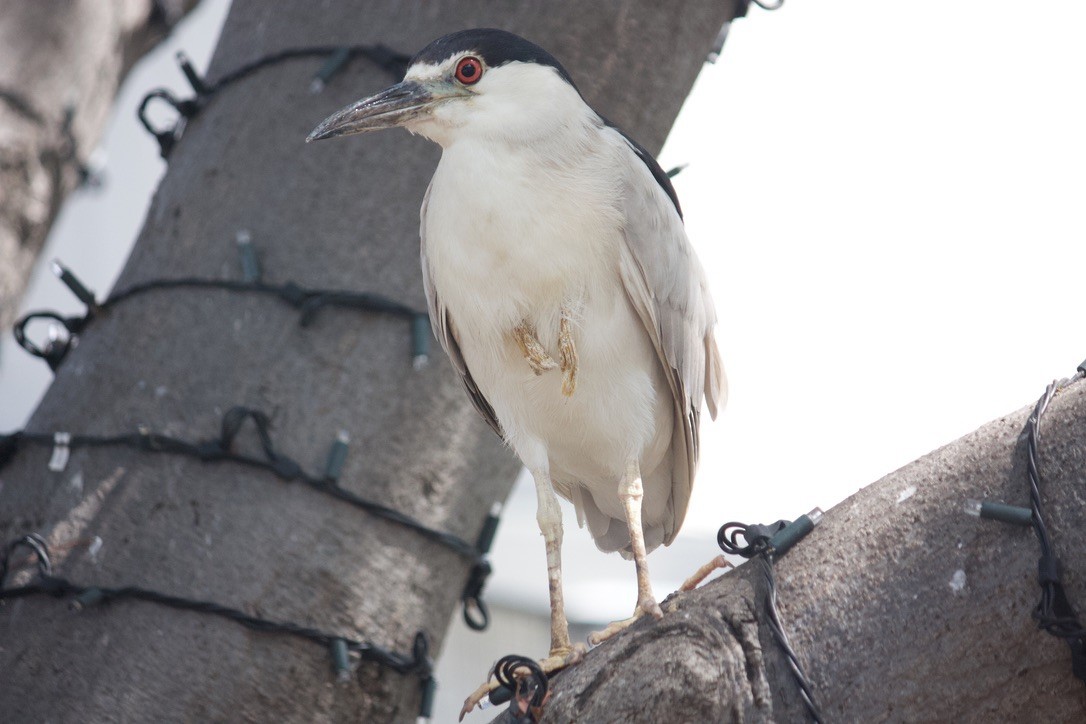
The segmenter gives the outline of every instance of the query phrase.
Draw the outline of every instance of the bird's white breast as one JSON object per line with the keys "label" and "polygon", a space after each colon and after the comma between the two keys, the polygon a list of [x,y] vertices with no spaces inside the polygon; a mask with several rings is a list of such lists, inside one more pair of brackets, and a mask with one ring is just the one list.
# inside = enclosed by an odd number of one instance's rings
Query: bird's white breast
{"label": "bird's white breast", "polygon": [[[633,454],[654,467],[666,450],[672,426],[670,396],[655,394],[666,386],[650,340],[626,296],[619,273],[619,245],[623,243],[621,201],[614,185],[616,156],[629,150],[604,141],[594,128],[593,153],[534,147],[525,149],[467,139],[446,147],[432,182],[424,223],[430,278],[451,319],[468,369],[495,411],[510,443],[529,467],[548,462],[555,477],[577,480],[614,498],[615,516],[622,517],[615,492],[625,461]],[[512,337],[513,327],[525,320],[535,325],[540,342],[557,361],[561,305],[572,305],[576,322],[574,338],[579,358],[578,385],[572,398],[562,396],[560,371],[534,375]],[[664,502],[646,500],[646,514]],[[550,153],[565,153],[557,160]]]}

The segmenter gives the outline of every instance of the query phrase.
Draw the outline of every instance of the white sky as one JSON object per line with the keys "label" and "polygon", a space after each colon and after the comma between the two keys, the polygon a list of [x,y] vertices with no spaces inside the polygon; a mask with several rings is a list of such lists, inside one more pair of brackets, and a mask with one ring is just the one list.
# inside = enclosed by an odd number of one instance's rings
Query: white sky
{"label": "white sky", "polygon": [[854,0],[832,3],[790,2],[773,14],[752,7],[749,17],[734,24],[720,62],[704,70],[662,153],[664,166],[688,160],[692,165],[676,179],[690,233],[709,272],[722,323],[718,334],[731,380],[732,402],[720,422],[704,427],[704,460],[685,531],[709,534],[724,518],[761,521],[794,516],[817,504],[827,508],[869,482],[996,417],[1034,401],[1051,378],[1068,375],[1086,355],[1086,335],[1074,316],[1083,302],[1086,231],[1086,95],[1084,91],[1086,6],[1080,3],[953,2],[927,6]]}
{"label": "white sky", "polygon": [[[714,530],[726,520],[766,522],[835,504],[860,487],[964,433],[1035,400],[1051,378],[1068,375],[1086,354],[1086,339],[1075,316],[1084,301],[1082,276],[1086,252],[1086,101],[1084,95],[1086,4],[961,1],[931,5],[850,0],[816,4],[791,1],[773,14],[751,6],[750,17],[735,22],[718,65],[706,66],[663,151],[661,165],[691,164],[676,180],[690,235],[709,274],[721,320],[718,334],[731,384],[731,402],[718,422],[703,424],[703,462],[684,532],[674,550],[650,557],[659,595],[714,552]],[[144,90],[164,82],[187,93],[171,56],[181,46],[204,68],[225,3],[205,1],[195,21],[129,81],[110,134],[107,187],[79,194],[63,215],[44,258],[62,257],[101,294],[109,288],[134,236],[161,166],[152,140],[135,125],[133,110]],[[534,531],[534,493],[520,485],[499,535],[491,597],[545,610],[547,590],[542,542]],[[572,618],[603,619],[626,615],[634,603],[633,566],[596,552],[586,532],[570,529],[565,540],[567,598]],[[4,333],[0,357],[0,431],[20,426],[51,376],[39,362],[26,359]],[[35,280],[27,306],[76,311],[79,307],[49,275]],[[106,252],[98,244],[113,238],[125,243]]]}

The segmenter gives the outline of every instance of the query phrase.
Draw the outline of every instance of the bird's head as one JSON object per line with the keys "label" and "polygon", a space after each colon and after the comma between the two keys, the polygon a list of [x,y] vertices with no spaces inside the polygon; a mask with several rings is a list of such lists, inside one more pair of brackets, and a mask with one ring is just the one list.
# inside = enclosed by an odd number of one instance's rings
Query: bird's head
{"label": "bird's head", "polygon": [[338,111],[319,124],[308,136],[307,142],[399,126],[446,146],[465,136],[525,142],[569,126],[573,118],[591,114],[565,69],[547,51],[512,33],[494,29],[476,29],[457,32],[435,40],[412,59],[403,81]]}

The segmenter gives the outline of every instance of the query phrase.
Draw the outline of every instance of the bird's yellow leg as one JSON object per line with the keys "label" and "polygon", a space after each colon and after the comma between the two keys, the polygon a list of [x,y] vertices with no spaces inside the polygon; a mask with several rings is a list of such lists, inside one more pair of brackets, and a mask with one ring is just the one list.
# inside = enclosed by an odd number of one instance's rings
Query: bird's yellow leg
{"label": "bird's yellow leg", "polygon": [[564,396],[570,397],[574,394],[577,382],[576,378],[578,367],[578,357],[572,334],[572,314],[568,306],[563,305],[561,309],[559,332],[558,338],[560,367],[563,372],[563,380],[562,391]]}
{"label": "bird's yellow leg", "polygon": [[641,514],[643,494],[643,486],[637,460],[627,462],[626,471],[619,487],[619,495],[623,505],[630,536],[637,577],[638,600],[632,617],[622,621],[612,622],[603,631],[591,633],[588,640],[591,645],[598,645],[628,627],[644,614],[648,614],[657,620],[663,617],[663,613],[653,594],[648,572]]}
{"label": "bird's yellow leg", "polygon": [[534,326],[525,320],[513,328],[513,337],[529,365],[536,375],[540,375],[546,371],[555,369],[559,366],[555,361],[546,351],[537,338]]}
{"label": "bird's yellow leg", "polygon": [[662,612],[653,594],[647,566],[646,554],[642,524],[642,511],[643,485],[638,463],[635,459],[627,463],[626,473],[620,486],[619,496],[622,501],[630,536],[637,577],[638,597],[637,609],[642,613],[651,615],[657,619],[662,618]]}
{"label": "bird's yellow leg", "polygon": [[[549,655],[537,663],[548,675],[578,662],[586,651],[583,645],[572,646],[569,634],[568,622],[564,613],[564,603],[561,570],[561,547],[563,536],[561,510],[548,472],[532,470],[536,486],[538,506],[537,521],[545,541],[551,610],[551,645]],[[487,682],[474,691],[465,701],[460,715],[460,719],[499,685],[489,677]]]}
{"label": "bird's yellow leg", "polygon": [[564,608],[561,566],[561,548],[563,537],[563,531],[560,506],[548,472],[533,472],[537,493],[537,521],[545,542],[551,614],[551,645],[550,656],[564,656],[572,650]]}
{"label": "bird's yellow leg", "polygon": [[693,590],[713,572],[719,569],[725,569],[735,567],[722,555],[718,555],[695,571],[679,588],[677,592],[685,592]]}
{"label": "bird's yellow leg", "polygon": [[714,570],[734,568],[733,564],[722,555],[718,555],[699,568],[674,592],[665,598],[660,607],[669,614],[677,608],[677,594],[695,590]]}

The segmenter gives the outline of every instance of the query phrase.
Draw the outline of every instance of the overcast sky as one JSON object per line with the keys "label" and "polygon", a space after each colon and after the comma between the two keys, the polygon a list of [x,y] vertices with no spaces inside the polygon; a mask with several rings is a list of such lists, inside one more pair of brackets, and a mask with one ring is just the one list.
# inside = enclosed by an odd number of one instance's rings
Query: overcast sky
{"label": "overcast sky", "polygon": [[[691,237],[708,272],[721,319],[718,335],[730,380],[731,401],[718,422],[703,424],[703,460],[679,552],[649,557],[661,597],[697,563],[713,555],[715,529],[726,520],[766,522],[838,503],[856,489],[994,418],[1033,402],[1050,379],[1070,374],[1086,354],[1086,338],[1080,318],[1086,238],[1086,103],[1084,95],[1086,4],[1062,2],[873,3],[856,0],[814,4],[790,1],[774,14],[752,6],[749,17],[735,22],[719,63],[705,68],[661,155],[663,167],[690,163],[676,181]],[[107,186],[100,192],[83,192],[65,213],[44,258],[62,257],[102,294],[107,291],[142,220],[142,207],[161,169],[153,142],[131,119],[141,93],[165,82],[186,93],[171,56],[181,46],[204,68],[225,3],[205,0],[199,14],[152,65],[141,65],[126,86],[110,136]],[[634,602],[633,566],[596,552],[585,531],[566,534],[567,598],[573,618],[605,619],[627,614]],[[492,595],[545,609],[547,591],[542,541],[534,531],[534,493],[520,487],[499,539]],[[50,377],[44,366],[12,347],[6,332],[0,356],[0,431],[19,426]],[[28,306],[79,309],[50,275],[34,282]],[[120,242],[110,251],[98,246],[109,239]]]}
{"label": "overcast sky", "polygon": [[1086,354],[1086,337],[1080,317],[1086,256],[1086,96],[1084,88],[1086,4],[959,1],[929,6],[854,0],[831,3],[790,2],[773,14],[752,7],[749,18],[735,23],[720,63],[705,68],[662,153],[664,166],[688,160],[692,164],[676,181],[687,212],[689,233],[708,268],[722,324],[718,334],[731,379],[732,401],[721,421],[704,429],[704,458],[686,531],[708,534],[725,518],[764,521],[796,515],[815,505],[831,506],[869,482],[1003,414],[1034,402],[1050,379],[1070,374]]}

